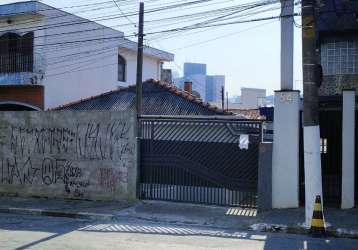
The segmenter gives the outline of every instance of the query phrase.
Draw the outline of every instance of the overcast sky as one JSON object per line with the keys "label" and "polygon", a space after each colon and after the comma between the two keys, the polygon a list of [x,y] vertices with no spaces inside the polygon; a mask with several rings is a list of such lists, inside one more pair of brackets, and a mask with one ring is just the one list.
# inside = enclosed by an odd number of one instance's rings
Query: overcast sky
{"label": "overcast sky", "polygon": [[[146,37],[146,44],[175,54],[175,62],[165,65],[181,75],[184,62],[207,63],[208,74],[226,75],[226,86],[230,96],[240,95],[240,87],[266,88],[270,95],[280,87],[280,24],[278,19],[273,20],[232,25],[201,30],[190,31],[183,33],[154,35]],[[119,0],[120,11],[114,4],[107,0],[45,0],[41,1],[57,8],[66,8],[63,10],[91,19],[95,19],[105,15],[126,13],[137,10],[139,1],[131,0]],[[150,20],[190,14],[217,9],[255,1],[253,0],[212,0],[211,4],[178,8],[146,15],[145,20]],[[302,90],[301,49],[301,33],[299,28],[295,27],[295,38],[294,85],[295,89]],[[101,22],[108,26],[113,26],[117,29],[125,32],[125,35],[132,35],[137,30],[132,23],[137,22],[138,16],[132,16],[128,18],[118,18]],[[188,24],[179,19],[174,26],[170,26],[165,23],[156,23],[151,26],[145,26],[145,32],[149,32],[187,25]],[[145,4],[145,9],[157,8],[161,6],[179,3],[184,0],[152,0]],[[280,11],[277,9],[251,18],[279,15]],[[80,5],[91,4],[91,8],[87,6],[72,8],[67,7]],[[0,3],[9,3],[17,1],[0,0]],[[196,18],[195,23],[202,20]],[[295,20],[300,23],[300,17]]]}

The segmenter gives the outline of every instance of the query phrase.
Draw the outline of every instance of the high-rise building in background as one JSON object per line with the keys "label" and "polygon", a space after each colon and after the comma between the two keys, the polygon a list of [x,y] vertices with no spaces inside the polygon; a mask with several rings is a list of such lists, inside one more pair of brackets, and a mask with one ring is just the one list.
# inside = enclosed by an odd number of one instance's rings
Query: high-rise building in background
{"label": "high-rise building in background", "polygon": [[221,101],[222,97],[222,87],[226,88],[225,87],[225,76],[223,75],[209,75],[207,76],[206,77],[206,101],[210,102],[214,102],[217,103]]}
{"label": "high-rise building in background", "polygon": [[184,77],[194,75],[207,75],[206,64],[194,63],[184,63]]}
{"label": "high-rise building in background", "polygon": [[180,78],[173,79],[174,84],[179,88],[184,89],[184,82],[189,81],[187,82],[192,82],[192,88],[193,92],[195,92],[200,95],[201,99],[208,102],[219,102],[221,99],[221,90],[222,86],[225,86],[225,76],[221,75],[213,76],[207,75],[207,69],[206,64],[194,63],[184,63],[184,76]]}
{"label": "high-rise building in background", "polygon": [[184,81],[188,81],[192,82],[192,89],[200,95],[200,98],[206,101],[206,64],[192,63],[184,63]]}

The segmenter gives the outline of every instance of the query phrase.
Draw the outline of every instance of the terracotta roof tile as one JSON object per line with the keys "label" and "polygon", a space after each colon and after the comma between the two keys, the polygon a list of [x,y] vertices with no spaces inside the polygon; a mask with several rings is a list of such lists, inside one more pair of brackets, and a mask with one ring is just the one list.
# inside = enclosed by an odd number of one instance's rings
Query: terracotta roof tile
{"label": "terracotta roof tile", "polygon": [[[175,96],[179,96],[192,103],[198,105],[202,108],[206,110],[211,111],[217,115],[219,114],[226,115],[233,115],[233,112],[228,112],[210,104],[202,101],[203,100],[188,92],[184,91],[173,85],[165,82],[158,81],[153,79],[150,79],[143,82],[143,88],[147,84],[151,84],[166,90]],[[76,101],[71,102],[67,104],[59,106],[50,110],[76,109],[80,109],[77,107],[85,103],[110,96],[114,94],[125,92],[131,92],[135,91],[136,85],[130,85],[130,86],[114,90],[107,92],[101,94]],[[87,109],[93,109],[92,107]],[[174,115],[176,114],[171,114]]]}

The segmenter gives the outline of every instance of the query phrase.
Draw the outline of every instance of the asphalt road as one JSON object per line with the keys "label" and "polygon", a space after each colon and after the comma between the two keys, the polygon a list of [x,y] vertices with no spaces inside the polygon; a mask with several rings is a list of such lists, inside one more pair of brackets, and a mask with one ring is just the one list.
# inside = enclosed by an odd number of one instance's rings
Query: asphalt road
{"label": "asphalt road", "polygon": [[187,250],[196,249],[258,249],[266,250],[287,249],[291,250],[298,249],[358,249],[358,240],[346,239],[316,239],[300,235],[280,234],[264,234],[246,231],[237,232],[198,227],[161,224],[152,222],[135,220],[108,222],[99,222],[65,218],[43,217],[0,214],[0,249],[133,249],[158,250],[183,249]]}

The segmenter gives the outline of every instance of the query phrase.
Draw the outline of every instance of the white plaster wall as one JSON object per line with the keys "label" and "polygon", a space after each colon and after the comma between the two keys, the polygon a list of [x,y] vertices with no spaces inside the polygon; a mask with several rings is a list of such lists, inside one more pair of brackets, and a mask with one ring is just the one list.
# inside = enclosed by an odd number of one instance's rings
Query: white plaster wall
{"label": "white plaster wall", "polygon": [[[132,85],[136,83],[136,79],[137,59],[137,53],[133,51],[124,48],[120,48],[119,50],[119,54],[126,59],[126,81],[125,83],[121,82],[118,84],[121,86],[125,86]],[[153,78],[154,79],[160,79],[160,60],[157,59],[152,57],[146,56],[144,56],[143,59],[143,78],[142,76],[143,81]]]}

